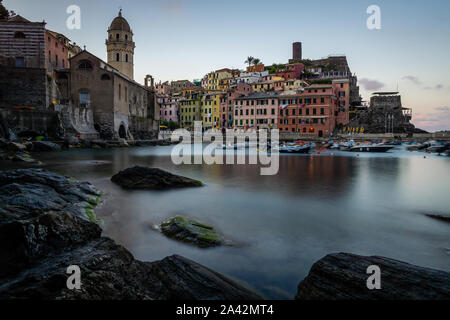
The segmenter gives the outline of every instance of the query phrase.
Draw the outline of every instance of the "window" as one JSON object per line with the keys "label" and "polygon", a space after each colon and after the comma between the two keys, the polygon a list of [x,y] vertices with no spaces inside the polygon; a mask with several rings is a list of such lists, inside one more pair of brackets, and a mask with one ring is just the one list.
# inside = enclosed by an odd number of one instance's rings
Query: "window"
{"label": "window", "polygon": [[110,80],[110,76],[108,74],[104,74],[101,76],[101,80],[107,81],[105,80]]}
{"label": "window", "polygon": [[324,109],[325,108],[321,108],[320,110],[320,114],[323,115],[325,114]]}
{"label": "window", "polygon": [[119,40],[120,39],[120,35],[118,34],[116,34],[116,39]]}
{"label": "window", "polygon": [[91,65],[90,61],[86,60],[82,60],[79,64],[79,67],[77,67],[81,70],[92,70],[92,63]]}
{"label": "window", "polygon": [[125,36],[125,40],[128,40],[128,35],[126,34]]}
{"label": "window", "polygon": [[89,105],[90,101],[90,95],[88,90],[86,89],[81,89],[79,94],[79,98],[80,106],[83,107],[87,107]]}
{"label": "window", "polygon": [[321,103],[324,103],[324,98],[321,98]]}
{"label": "window", "polygon": [[25,67],[25,65],[24,58],[22,57],[17,57],[16,59],[15,66],[18,67]]}
{"label": "window", "polygon": [[128,54],[126,54],[125,57],[125,61],[128,62]]}
{"label": "window", "polygon": [[14,38],[17,39],[24,39],[26,38],[24,33],[19,31],[17,31],[16,33],[15,31]]}
{"label": "window", "polygon": [[120,60],[120,54],[118,53],[116,53],[116,61],[119,62]]}

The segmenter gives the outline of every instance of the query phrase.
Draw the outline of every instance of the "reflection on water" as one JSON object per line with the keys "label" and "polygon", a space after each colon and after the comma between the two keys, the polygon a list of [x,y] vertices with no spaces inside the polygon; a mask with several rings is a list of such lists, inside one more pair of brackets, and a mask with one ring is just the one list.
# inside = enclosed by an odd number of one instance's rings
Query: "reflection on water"
{"label": "reflection on water", "polygon": [[[363,154],[359,156],[337,152],[318,155],[280,155],[280,170],[276,176],[261,176],[258,165],[173,165],[170,159],[170,146],[126,149],[65,151],[55,154],[40,154],[37,158],[46,163],[48,169],[96,184],[106,195],[106,201],[97,213],[105,222],[104,233],[129,249],[138,259],[152,261],[174,254],[183,255],[248,285],[267,297],[280,299],[293,298],[298,282],[304,278],[314,262],[328,253],[342,251],[368,255],[382,255],[420,265],[448,270],[450,263],[450,225],[423,216],[423,212],[450,213],[450,159],[436,156],[423,157],[422,153],[410,153],[402,150],[380,155]],[[245,245],[238,248],[228,247],[209,249],[199,249],[170,240],[150,228],[151,224],[158,223],[176,214],[182,214],[212,224],[228,237]],[[112,184],[109,179],[114,173],[134,165],[154,166],[203,181],[207,185],[201,188],[165,191],[125,191]]]}

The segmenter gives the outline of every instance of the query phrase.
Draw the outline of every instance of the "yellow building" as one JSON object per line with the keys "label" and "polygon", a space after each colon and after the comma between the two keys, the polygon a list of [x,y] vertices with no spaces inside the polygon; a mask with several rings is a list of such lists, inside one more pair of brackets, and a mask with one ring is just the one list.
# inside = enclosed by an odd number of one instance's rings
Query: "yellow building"
{"label": "yellow building", "polygon": [[232,70],[226,68],[226,69],[217,70],[217,71],[207,74],[207,86],[206,88],[210,90],[223,90],[223,84],[221,85],[220,81],[224,79],[232,78],[233,77]]}
{"label": "yellow building", "polygon": [[181,127],[186,128],[194,128],[194,121],[202,121],[201,111],[202,97],[203,93],[201,89],[196,89],[189,88],[183,91],[183,96],[185,97],[181,99],[179,107],[180,113],[180,121]]}
{"label": "yellow building", "polygon": [[213,128],[218,128],[220,125],[220,100],[223,92],[218,91],[214,91],[216,92],[204,93],[201,100],[201,112],[204,129]]}

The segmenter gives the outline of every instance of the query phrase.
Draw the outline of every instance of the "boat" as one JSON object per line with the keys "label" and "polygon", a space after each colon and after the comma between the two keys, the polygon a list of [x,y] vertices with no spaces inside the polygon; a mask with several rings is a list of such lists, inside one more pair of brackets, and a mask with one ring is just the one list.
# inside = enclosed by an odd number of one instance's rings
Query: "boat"
{"label": "boat", "polygon": [[356,145],[349,148],[347,151],[354,152],[386,152],[392,149],[394,146],[387,145],[383,144],[359,144],[361,145]]}
{"label": "boat", "polygon": [[428,153],[429,152],[442,153],[449,149],[450,149],[450,143],[442,144],[444,143],[437,143],[433,145],[432,145],[426,149]]}
{"label": "boat", "polygon": [[283,145],[285,146],[280,146],[278,149],[279,153],[289,153],[304,154],[309,153],[312,147],[311,145],[299,145],[295,146],[289,145]]}

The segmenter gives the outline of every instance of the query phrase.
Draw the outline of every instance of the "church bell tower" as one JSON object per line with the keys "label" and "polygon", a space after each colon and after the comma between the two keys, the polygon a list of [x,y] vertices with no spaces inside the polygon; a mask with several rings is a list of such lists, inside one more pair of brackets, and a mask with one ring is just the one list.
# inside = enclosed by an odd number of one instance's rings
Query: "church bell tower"
{"label": "church bell tower", "polygon": [[134,81],[134,54],[135,44],[133,41],[133,33],[126,19],[122,17],[122,9],[120,9],[118,16],[113,20],[108,30],[108,39],[106,40],[108,63],[120,72]]}

